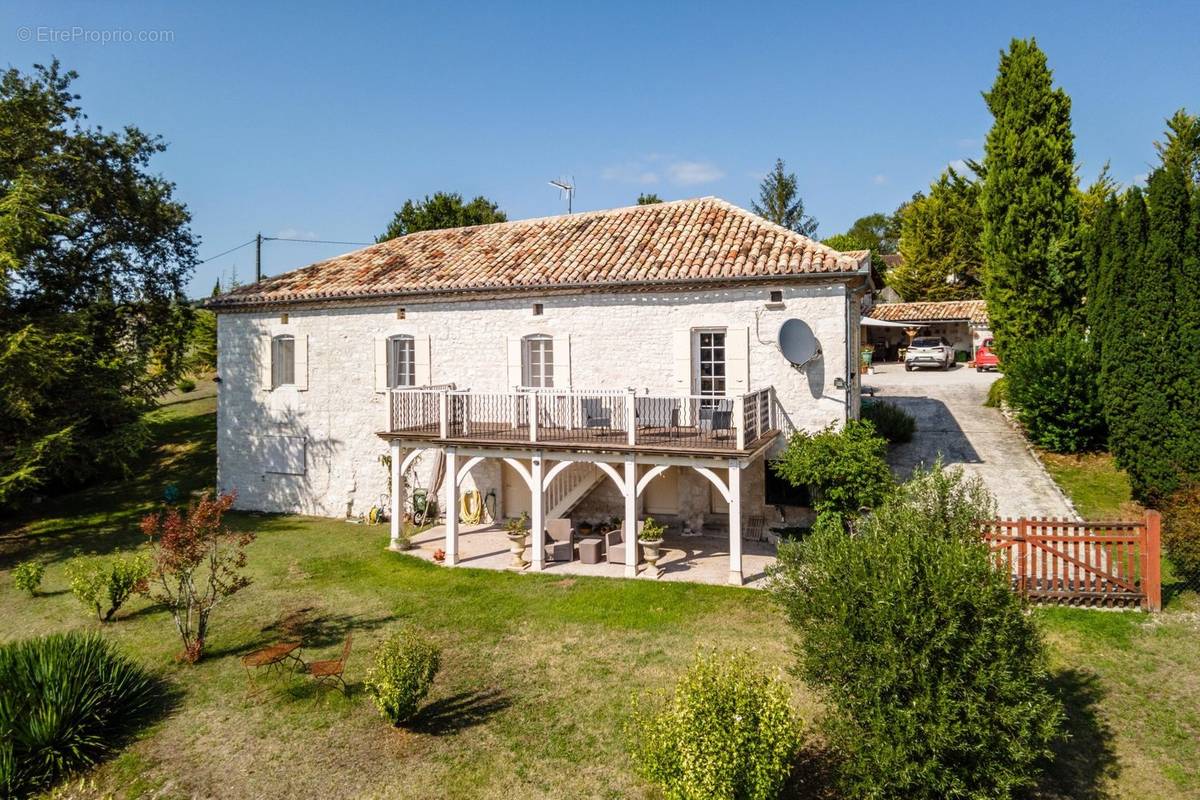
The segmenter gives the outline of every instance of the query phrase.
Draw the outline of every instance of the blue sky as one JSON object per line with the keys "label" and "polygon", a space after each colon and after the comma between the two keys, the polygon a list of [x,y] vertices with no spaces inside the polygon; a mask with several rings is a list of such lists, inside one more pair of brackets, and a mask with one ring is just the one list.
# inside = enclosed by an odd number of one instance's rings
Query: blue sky
{"label": "blue sky", "polygon": [[[155,163],[192,210],[203,258],[262,234],[368,243],[406,199],[444,189],[493,198],[515,219],[561,213],[566,205],[547,180],[571,176],[577,184],[576,211],[628,205],[644,190],[671,199],[713,194],[748,207],[763,173],[781,156],[798,176],[808,210],[820,220],[819,237],[843,231],[858,215],[892,209],[956,160],[979,156],[990,119],[979,93],[993,81],[999,52],[1013,36],[1036,36],[1073,103],[1077,150],[1085,181],[1110,159],[1114,176],[1126,185],[1147,173],[1164,118],[1181,106],[1200,112],[1200,4],[1192,3],[787,3],[778,5],[634,3],[339,4],[105,3],[7,3],[0,12],[0,51],[6,64],[23,69],[55,57],[81,74],[76,88],[91,121],[109,128],[130,123],[163,136],[171,147]],[[264,271],[271,275],[353,248],[273,241],[264,246]],[[206,294],[219,274],[253,275],[252,247],[199,266],[191,293]],[[166,42],[97,41],[101,31],[170,32]]]}

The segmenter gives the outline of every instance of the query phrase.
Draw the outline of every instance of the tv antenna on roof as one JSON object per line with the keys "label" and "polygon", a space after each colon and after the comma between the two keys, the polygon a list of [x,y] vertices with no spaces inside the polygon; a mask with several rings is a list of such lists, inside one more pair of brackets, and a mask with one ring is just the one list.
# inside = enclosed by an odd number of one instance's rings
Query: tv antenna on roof
{"label": "tv antenna on roof", "polygon": [[573,197],[575,190],[574,184],[568,182],[564,179],[550,180],[549,184],[556,187],[560,190],[560,197],[565,191],[568,207],[568,214],[572,213]]}

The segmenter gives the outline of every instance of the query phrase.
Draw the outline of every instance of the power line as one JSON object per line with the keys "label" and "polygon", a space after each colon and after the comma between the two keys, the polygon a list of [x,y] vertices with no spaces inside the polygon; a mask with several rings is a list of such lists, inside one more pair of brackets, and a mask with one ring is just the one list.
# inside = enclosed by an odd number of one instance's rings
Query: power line
{"label": "power line", "polygon": [[235,251],[254,243],[257,240],[253,238],[248,241],[234,247],[230,248],[215,255],[197,262],[199,264],[207,263]]}
{"label": "power line", "polygon": [[263,237],[263,241],[279,241],[344,245],[367,246],[375,244],[377,242],[362,242],[340,241],[278,237]]}

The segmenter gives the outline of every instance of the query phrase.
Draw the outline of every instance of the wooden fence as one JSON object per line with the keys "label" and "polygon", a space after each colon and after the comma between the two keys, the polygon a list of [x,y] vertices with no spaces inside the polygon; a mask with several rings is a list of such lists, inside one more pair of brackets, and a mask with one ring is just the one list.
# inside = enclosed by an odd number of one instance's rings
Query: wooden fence
{"label": "wooden fence", "polygon": [[1011,572],[1015,589],[1034,601],[1106,606],[1138,605],[1156,611],[1161,609],[1160,514],[1149,510],[1143,520],[1134,522],[1090,522],[1041,518],[1002,519],[984,523],[984,536],[999,567]]}

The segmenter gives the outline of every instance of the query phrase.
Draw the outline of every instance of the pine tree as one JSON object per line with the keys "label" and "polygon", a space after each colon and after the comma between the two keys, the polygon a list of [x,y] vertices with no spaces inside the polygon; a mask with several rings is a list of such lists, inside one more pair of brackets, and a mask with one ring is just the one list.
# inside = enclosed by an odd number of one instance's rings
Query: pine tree
{"label": "pine tree", "polygon": [[1180,107],[1166,122],[1167,127],[1164,133],[1164,141],[1155,143],[1155,148],[1165,166],[1175,165],[1181,168],[1190,187],[1200,184],[1200,117],[1187,113],[1186,109]]}
{"label": "pine tree", "polygon": [[1033,40],[1013,40],[1008,51],[1001,54],[998,76],[991,90],[983,96],[995,120],[986,140],[981,205],[983,212],[984,295],[988,302],[989,316],[999,349],[1006,358],[1018,353],[1022,342],[1081,324],[1083,282],[1077,225],[1073,137],[1071,129],[1070,98],[1063,90],[1054,88],[1046,57]]}
{"label": "pine tree", "polygon": [[777,159],[775,166],[760,184],[760,199],[752,203],[753,212],[774,223],[809,237],[815,236],[818,226],[817,220],[806,214],[804,202],[798,191],[798,182],[795,174],[787,172],[782,159]]}

